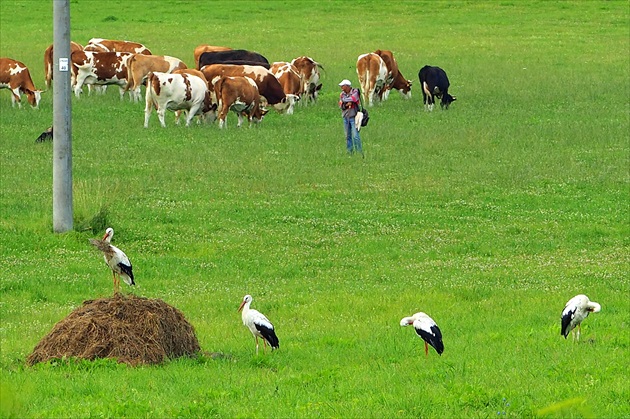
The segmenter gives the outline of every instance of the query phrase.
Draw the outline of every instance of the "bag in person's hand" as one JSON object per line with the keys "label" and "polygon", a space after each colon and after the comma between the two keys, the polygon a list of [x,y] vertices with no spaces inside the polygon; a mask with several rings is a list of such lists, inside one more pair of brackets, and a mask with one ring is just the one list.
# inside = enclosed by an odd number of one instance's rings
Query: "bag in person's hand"
{"label": "bag in person's hand", "polygon": [[365,108],[360,108],[360,111],[358,111],[355,117],[355,126],[358,132],[361,128],[362,127],[367,125],[369,121],[369,117],[368,112]]}
{"label": "bag in person's hand", "polygon": [[359,131],[360,131],[363,118],[363,111],[362,113],[360,109],[356,114],[355,117],[355,126],[358,132]]}
{"label": "bag in person's hand", "polygon": [[367,126],[367,125],[369,121],[369,116],[368,111],[364,108],[362,108],[361,111],[362,115],[360,123],[360,126]]}

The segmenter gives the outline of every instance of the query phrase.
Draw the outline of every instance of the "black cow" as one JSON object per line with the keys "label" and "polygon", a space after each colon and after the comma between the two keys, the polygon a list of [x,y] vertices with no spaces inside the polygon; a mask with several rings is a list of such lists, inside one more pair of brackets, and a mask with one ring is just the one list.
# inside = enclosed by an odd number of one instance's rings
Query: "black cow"
{"label": "black cow", "polygon": [[267,69],[270,69],[270,65],[268,60],[260,54],[255,52],[244,50],[229,50],[225,51],[220,51],[206,52],[202,53],[199,59],[199,69],[206,65],[217,64],[246,65],[254,65],[261,66]]}
{"label": "black cow", "polygon": [[439,67],[429,66],[424,66],[419,72],[418,76],[422,87],[423,99],[425,108],[432,111],[434,106],[436,96],[441,99],[441,107],[446,110],[452,102],[456,100],[456,97],[449,95],[448,90],[450,84],[449,80],[444,70]]}

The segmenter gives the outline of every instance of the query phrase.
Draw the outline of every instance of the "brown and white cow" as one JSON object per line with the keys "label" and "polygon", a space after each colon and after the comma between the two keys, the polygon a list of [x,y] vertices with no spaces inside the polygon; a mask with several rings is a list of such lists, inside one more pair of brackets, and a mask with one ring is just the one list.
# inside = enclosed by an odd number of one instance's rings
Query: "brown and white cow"
{"label": "brown and white cow", "polygon": [[[44,55],[45,79],[46,88],[50,88],[50,83],[53,78],[53,43],[45,50]],[[83,46],[75,42],[71,41],[70,44],[70,53],[83,50]]]}
{"label": "brown and white cow", "polygon": [[152,55],[151,51],[147,47],[140,43],[131,41],[111,40],[100,38],[91,38],[88,42],[84,49],[85,51],[98,52],[127,52],[135,54]]}
{"label": "brown and white cow", "polygon": [[388,72],[386,88],[387,89],[384,95],[384,99],[387,99],[390,89],[397,89],[403,98],[407,99],[411,99],[411,89],[412,81],[404,78],[404,77],[400,72],[396,59],[394,57],[392,52],[388,50],[382,50],[378,49],[374,53],[380,56],[386,64]]}
{"label": "brown and white cow", "polygon": [[260,97],[257,85],[255,81],[249,77],[217,76],[213,81],[215,94],[218,99],[218,109],[219,128],[227,127],[226,122],[227,115],[230,110],[234,111],[238,117],[238,128],[242,125],[244,114],[248,117],[250,128],[252,122],[259,123],[268,111],[260,107]]}
{"label": "brown and white cow", "polygon": [[369,107],[373,105],[375,99],[382,101],[387,88],[386,89],[388,71],[384,60],[378,55],[373,53],[359,55],[356,67],[364,101],[368,103]]}
{"label": "brown and white cow", "polygon": [[33,108],[38,108],[41,97],[41,90],[36,89],[34,85],[28,69],[22,62],[9,58],[0,58],[0,88],[8,88],[12,94],[11,98],[13,107],[16,102],[21,109],[21,93],[26,94],[28,101]]}
{"label": "brown and white cow", "polygon": [[291,94],[297,96],[301,101],[304,94],[304,86],[302,79],[295,66],[287,62],[274,62],[271,66],[270,70],[279,81],[286,95]]}
{"label": "brown and white cow", "polygon": [[195,64],[195,68],[199,70],[199,59],[202,53],[207,52],[227,51],[232,49],[232,48],[220,46],[215,46],[202,44],[196,47],[193,52]]}
{"label": "brown and white cow", "polygon": [[220,64],[214,64],[202,67],[201,71],[206,77],[210,90],[213,90],[213,80],[218,76],[246,76],[251,78],[256,82],[260,96],[264,97],[268,104],[281,113],[292,114],[295,102],[300,98],[292,94],[285,94],[280,83],[274,75],[268,70],[261,66],[238,65]]}
{"label": "brown and white cow", "polygon": [[[207,85],[208,83],[204,74],[200,70],[188,68],[178,69],[172,71],[172,74],[187,74],[194,75],[202,79]],[[216,111],[207,115],[198,115],[199,119],[197,122],[201,123],[202,116],[207,122],[213,122],[216,118]],[[180,122],[180,116],[182,112],[188,113],[186,110],[176,110],[175,113],[175,122],[178,126]],[[209,90],[212,98],[214,92]],[[216,101],[213,102],[216,103]]]}
{"label": "brown and white cow", "polygon": [[303,91],[306,97],[302,102],[306,106],[311,100],[314,104],[317,100],[318,94],[322,87],[322,83],[319,83],[320,77],[319,68],[323,68],[323,66],[307,56],[302,56],[292,60],[290,63],[296,67],[303,81]]}
{"label": "brown and white cow", "polygon": [[[128,70],[127,63],[134,54],[125,52],[104,52],[76,51],[71,54],[72,70],[74,74],[75,81],[74,90],[76,96],[79,98],[84,84],[103,85],[118,85],[120,89],[121,100],[123,98],[128,81]],[[138,101],[139,87],[134,91],[131,92],[131,97],[134,101]]]}
{"label": "brown and white cow", "polygon": [[186,119],[186,126],[189,126],[193,117],[198,114],[204,116],[208,113],[216,110],[216,105],[213,106],[206,81],[195,75],[186,73],[180,74],[173,74],[158,72],[148,74],[147,84],[144,128],[147,128],[152,110],[156,109],[162,127],[166,126],[164,118],[167,109],[172,111],[185,110],[188,112]]}
{"label": "brown and white cow", "polygon": [[184,62],[177,58],[169,56],[161,56],[136,54],[127,61],[128,72],[128,83],[125,90],[136,90],[143,84],[147,76],[151,72],[158,72],[171,73],[175,70],[180,69],[186,69],[187,67]]}

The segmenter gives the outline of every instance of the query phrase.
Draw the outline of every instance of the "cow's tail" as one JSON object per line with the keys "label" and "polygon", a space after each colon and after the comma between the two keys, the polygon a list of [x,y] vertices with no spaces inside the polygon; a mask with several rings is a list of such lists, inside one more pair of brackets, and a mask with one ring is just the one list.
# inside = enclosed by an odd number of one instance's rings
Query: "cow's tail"
{"label": "cow's tail", "polygon": [[222,93],[223,85],[225,81],[225,77],[220,77],[217,79],[213,79],[214,83],[214,87],[215,97],[217,105],[217,110],[219,111],[221,110],[223,106]]}
{"label": "cow's tail", "polygon": [[151,71],[147,76],[146,86],[145,101],[145,110],[150,112],[153,108],[157,109],[156,92],[154,87],[154,83],[159,83],[159,81]]}
{"label": "cow's tail", "polygon": [[133,67],[135,62],[136,62],[135,55],[133,55],[128,59],[127,64],[127,83],[124,90],[123,94],[130,90],[133,92],[136,88],[138,83],[136,81],[134,75]]}
{"label": "cow's tail", "polygon": [[361,86],[364,102],[371,104],[372,102],[372,97],[374,93],[375,85],[374,87],[370,86],[370,82],[371,78],[370,75],[369,64],[367,68],[366,67],[365,77],[363,80],[359,80]]}

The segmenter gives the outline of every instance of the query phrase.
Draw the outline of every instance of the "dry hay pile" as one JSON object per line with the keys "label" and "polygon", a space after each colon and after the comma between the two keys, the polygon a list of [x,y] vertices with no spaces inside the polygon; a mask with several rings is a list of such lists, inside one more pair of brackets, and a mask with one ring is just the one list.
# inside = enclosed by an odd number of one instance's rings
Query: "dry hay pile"
{"label": "dry hay pile", "polygon": [[151,299],[117,294],[113,297],[84,301],[83,306],[76,309],[67,317],[55,325],[51,332],[41,340],[27,360],[28,366],[54,359],[60,359],[73,357],[92,360],[99,358],[114,358],[129,365],[156,364],[166,360],[184,356],[193,356],[201,350],[193,328],[180,311],[158,299]]}

